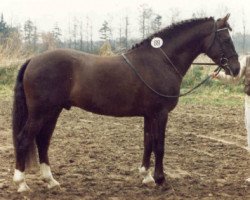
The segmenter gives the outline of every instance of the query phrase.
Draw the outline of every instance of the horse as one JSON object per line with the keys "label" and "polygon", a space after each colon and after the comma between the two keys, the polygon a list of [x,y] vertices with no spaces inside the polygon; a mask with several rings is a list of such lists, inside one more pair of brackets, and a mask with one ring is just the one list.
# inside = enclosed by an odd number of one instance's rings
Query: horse
{"label": "horse", "polygon": [[[168,119],[168,115],[177,105],[180,93],[180,87],[182,80],[195,58],[200,54],[204,53],[209,57],[228,74],[234,76],[238,74],[240,67],[237,54],[229,32],[231,28],[228,22],[229,14],[224,17],[216,20],[212,17],[186,20],[173,24],[146,38],[123,54],[109,57],[103,57],[68,49],[60,49],[48,51],[35,56],[25,62],[21,67],[18,73],[14,90],[13,115],[13,140],[15,155],[15,168],[13,181],[18,184],[18,192],[24,192],[30,189],[25,180],[25,170],[35,158],[37,150],[43,179],[48,183],[49,189],[60,185],[54,178],[51,171],[48,154],[50,142],[58,117],[63,109],[69,109],[73,106],[98,114],[119,117],[144,117],[144,149],[142,163],[139,171],[142,175],[144,185],[152,183],[159,185],[166,183],[163,166],[165,135],[165,131]],[[151,40],[156,37],[162,39],[163,43],[159,48],[152,47]],[[155,156],[155,168],[153,177],[150,172],[150,161],[152,152]]]}

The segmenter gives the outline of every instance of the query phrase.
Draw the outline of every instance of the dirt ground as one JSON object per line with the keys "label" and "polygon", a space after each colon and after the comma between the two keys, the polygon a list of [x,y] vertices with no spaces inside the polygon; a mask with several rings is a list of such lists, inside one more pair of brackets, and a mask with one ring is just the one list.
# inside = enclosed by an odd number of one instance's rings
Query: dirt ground
{"label": "dirt ground", "polygon": [[32,190],[29,194],[20,194],[16,193],[17,187],[11,182],[14,169],[14,162],[11,131],[11,100],[0,98],[0,199],[33,199],[37,200],[52,199],[60,200],[73,199],[107,199],[111,200],[132,199],[250,199],[250,187],[244,180],[250,176],[250,156],[246,149],[246,135],[244,127],[243,107],[238,108],[189,105],[179,104],[175,110],[170,114],[166,139],[164,166],[167,180],[167,185],[163,187],[148,187],[141,184],[142,179],[139,175],[138,168],[141,163],[143,148],[143,118],[115,118],[95,115],[76,108],[63,112],[60,117],[52,141],[50,151],[50,158],[52,171],[56,180],[60,182],[61,188],[50,191],[46,188],[46,184],[40,180],[39,169],[27,176],[27,182]]}

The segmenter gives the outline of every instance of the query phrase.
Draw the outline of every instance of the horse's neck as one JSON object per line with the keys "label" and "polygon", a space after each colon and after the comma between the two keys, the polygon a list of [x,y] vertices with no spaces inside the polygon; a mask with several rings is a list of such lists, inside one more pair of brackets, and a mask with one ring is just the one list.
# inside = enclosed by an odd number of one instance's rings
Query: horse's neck
{"label": "horse's neck", "polygon": [[[175,37],[176,42],[174,41],[167,41],[165,45],[164,47],[163,45],[163,50],[167,53],[171,60],[176,61],[176,65],[179,69],[183,76],[185,75],[192,63],[197,57],[199,55],[202,53],[202,45],[203,41],[206,36],[207,35],[205,31],[204,32],[205,25],[198,28],[195,29],[197,30],[192,30],[192,28],[186,31],[181,32],[180,34]],[[174,45],[168,45],[168,43],[172,44]]]}

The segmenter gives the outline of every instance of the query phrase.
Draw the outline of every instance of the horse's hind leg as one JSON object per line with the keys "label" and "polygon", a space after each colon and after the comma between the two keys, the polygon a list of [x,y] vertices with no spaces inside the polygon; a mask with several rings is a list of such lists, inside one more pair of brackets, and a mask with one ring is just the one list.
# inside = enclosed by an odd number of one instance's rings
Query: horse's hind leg
{"label": "horse's hind leg", "polygon": [[53,178],[50,167],[48,153],[48,149],[50,144],[50,140],[54,130],[58,117],[62,109],[52,109],[44,118],[44,123],[42,129],[36,137],[36,142],[38,149],[39,159],[40,165],[40,169],[43,180],[47,182],[48,184],[48,188],[50,189],[54,187],[59,186],[59,183]]}
{"label": "horse's hind leg", "polygon": [[149,169],[150,167],[150,162],[151,154],[153,149],[152,128],[152,124],[153,122],[151,118],[145,117],[144,118],[144,151],[142,164],[140,168],[139,169],[139,173],[143,176],[143,180],[142,183],[145,184],[149,184],[153,183],[154,185],[154,180]]}
{"label": "horse's hind leg", "polygon": [[29,165],[30,163],[35,161],[35,142],[34,144],[35,134],[40,130],[42,123],[42,119],[38,117],[34,117],[30,116],[27,121],[21,132],[18,135],[15,142],[16,165],[13,181],[18,184],[18,192],[24,192],[29,190],[29,188],[25,180],[25,167]]}

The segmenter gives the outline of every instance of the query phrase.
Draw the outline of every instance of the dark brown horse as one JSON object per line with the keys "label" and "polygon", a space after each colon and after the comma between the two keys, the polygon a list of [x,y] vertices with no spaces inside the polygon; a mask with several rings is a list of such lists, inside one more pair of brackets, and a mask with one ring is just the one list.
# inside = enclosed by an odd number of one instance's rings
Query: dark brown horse
{"label": "dark brown horse", "polygon": [[[13,137],[15,149],[16,165],[14,181],[19,184],[19,192],[25,191],[29,189],[25,181],[24,172],[28,162],[33,159],[34,151],[37,145],[42,175],[47,182],[49,188],[60,185],[53,177],[49,165],[48,151],[50,140],[58,118],[63,108],[69,109],[72,105],[94,113],[119,117],[126,116],[144,116],[144,152],[142,164],[140,171],[144,176],[143,183],[154,182],[161,185],[165,180],[163,169],[164,143],[166,125],[169,112],[174,109],[177,104],[181,81],[194,59],[201,53],[206,53],[217,64],[223,67],[228,74],[237,75],[240,67],[235,49],[228,30],[231,29],[227,22],[229,15],[217,21],[212,18],[195,19],[179,23],[166,28],[143,41],[127,52],[124,56],[102,57],[71,50],[56,50],[43,53],[28,60],[21,68],[18,75],[15,88],[13,115]],[[162,48],[154,48],[150,45],[152,37],[160,37],[164,41]],[[149,172],[151,152],[155,153],[155,169],[153,178]],[[164,98],[161,94],[169,96]]]}

